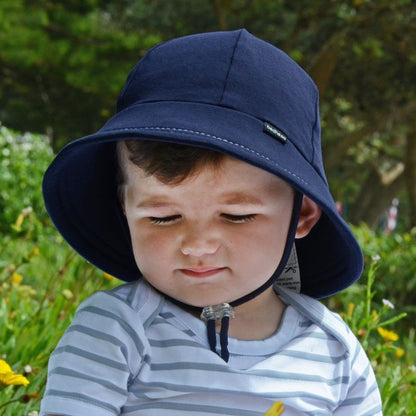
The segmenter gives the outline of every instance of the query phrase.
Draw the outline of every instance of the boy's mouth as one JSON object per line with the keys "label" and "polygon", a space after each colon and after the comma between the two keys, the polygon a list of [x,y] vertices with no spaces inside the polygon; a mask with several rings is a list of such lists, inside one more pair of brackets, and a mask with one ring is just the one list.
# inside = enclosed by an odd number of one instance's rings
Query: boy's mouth
{"label": "boy's mouth", "polygon": [[182,273],[188,276],[196,278],[203,278],[212,276],[225,270],[227,268],[225,267],[221,267],[206,266],[202,267],[186,268],[180,270]]}

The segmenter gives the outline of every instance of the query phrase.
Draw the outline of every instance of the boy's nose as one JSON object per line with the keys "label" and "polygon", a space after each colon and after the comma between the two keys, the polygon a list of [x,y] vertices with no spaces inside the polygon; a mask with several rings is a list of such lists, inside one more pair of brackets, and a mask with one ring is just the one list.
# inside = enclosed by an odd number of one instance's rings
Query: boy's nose
{"label": "boy's nose", "polygon": [[184,237],[181,243],[181,251],[184,255],[191,256],[200,257],[202,256],[216,253],[220,245],[219,239],[216,238],[205,231],[199,231],[201,232],[190,233],[185,236]]}

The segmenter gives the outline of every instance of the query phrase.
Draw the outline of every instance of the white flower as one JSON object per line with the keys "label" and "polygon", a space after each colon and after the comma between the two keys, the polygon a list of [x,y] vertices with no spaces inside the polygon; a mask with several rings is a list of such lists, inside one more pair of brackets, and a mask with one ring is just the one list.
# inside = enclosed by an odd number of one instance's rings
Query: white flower
{"label": "white flower", "polygon": [[24,372],[27,374],[28,374],[32,373],[32,369],[30,365],[26,365],[24,368]]}
{"label": "white flower", "polygon": [[375,262],[378,262],[381,258],[379,254],[374,255],[372,256],[372,260]]}
{"label": "white flower", "polygon": [[387,299],[383,299],[382,302],[384,305],[391,309],[395,309],[395,306]]}
{"label": "white flower", "polygon": [[72,299],[74,295],[73,295],[72,291],[68,289],[64,289],[62,292],[63,296],[67,299],[69,300]]}
{"label": "white flower", "polygon": [[416,366],[414,365],[413,365],[408,368],[412,371],[416,371]]}
{"label": "white flower", "polygon": [[22,210],[22,214],[25,216],[26,216],[30,215],[33,211],[33,208],[30,206],[27,207]]}

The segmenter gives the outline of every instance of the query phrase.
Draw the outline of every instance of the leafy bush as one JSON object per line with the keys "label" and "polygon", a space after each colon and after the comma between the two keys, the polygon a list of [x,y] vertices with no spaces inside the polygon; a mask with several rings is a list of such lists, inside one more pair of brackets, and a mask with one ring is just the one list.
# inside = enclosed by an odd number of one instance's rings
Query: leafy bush
{"label": "leafy bush", "polygon": [[[385,416],[399,416],[416,414],[416,368],[414,364],[416,356],[413,345],[414,329],[410,329],[408,334],[399,331],[397,324],[401,321],[406,321],[408,317],[399,306],[394,305],[389,299],[382,298],[376,288],[376,282],[381,277],[379,272],[380,258],[376,255],[366,269],[363,278],[364,282],[352,286],[340,294],[329,300],[330,308],[335,306],[341,311],[341,315],[360,341],[370,360],[378,381],[383,404],[383,412]],[[414,320],[407,324],[414,326]]]}
{"label": "leafy bush", "polygon": [[414,303],[412,294],[416,289],[416,227],[409,232],[399,233],[395,233],[388,235],[373,232],[367,227],[363,225],[357,230],[357,234],[366,256],[367,260],[375,255],[380,256],[379,269],[380,273],[383,277],[377,284],[377,290],[385,293],[389,293],[393,300],[403,305]]}
{"label": "leafy bush", "polygon": [[414,300],[414,296],[416,289],[416,227],[409,232],[399,233],[394,233],[390,235],[372,231],[369,227],[364,224],[354,230],[364,252],[366,267],[368,268],[374,258],[379,259],[377,263],[378,265],[377,278],[374,283],[374,288],[380,297],[389,299],[393,304],[398,306],[404,312],[408,312],[409,318],[401,322],[400,326],[407,332],[414,324],[416,316],[416,308]]}
{"label": "leafy bush", "polygon": [[10,130],[0,124],[0,233],[10,232],[11,225],[16,224],[25,230],[24,220],[19,215],[27,216],[33,210],[36,216],[42,220],[46,220],[47,216],[41,194],[41,186],[43,174],[53,157],[53,152],[45,136],[28,133],[20,134]]}
{"label": "leafy bush", "polygon": [[325,301],[330,308],[340,313],[362,344],[370,359],[378,380],[383,402],[383,411],[385,416],[416,415],[416,380],[415,309],[413,298],[416,285],[416,230],[388,235],[373,231],[363,223],[360,227],[354,227],[354,231],[363,249],[365,260],[364,274],[358,282],[339,294]]}
{"label": "leafy bush", "polygon": [[[118,282],[110,276],[105,275],[78,256],[74,252],[53,229],[51,225],[43,225],[45,236],[39,234],[35,242],[30,232],[23,233],[13,232],[7,236],[6,244],[0,248],[0,363],[7,363],[11,368],[13,373],[8,372],[9,378],[0,378],[0,416],[18,416],[37,415],[46,380],[47,366],[49,356],[66,328],[72,320],[76,309],[82,300],[97,290],[113,288]],[[13,375],[24,376],[28,383],[22,383]],[[26,220],[29,223],[37,221],[35,217],[29,215]],[[36,229],[29,224],[29,230]]]}

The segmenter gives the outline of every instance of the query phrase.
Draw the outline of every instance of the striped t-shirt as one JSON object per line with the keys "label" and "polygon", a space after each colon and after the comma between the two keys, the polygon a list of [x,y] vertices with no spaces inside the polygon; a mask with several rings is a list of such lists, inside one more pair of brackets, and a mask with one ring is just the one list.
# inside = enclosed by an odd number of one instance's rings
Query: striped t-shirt
{"label": "striped t-shirt", "polygon": [[327,415],[348,416],[381,415],[381,399],[370,363],[356,338],[338,315],[333,314],[318,301],[282,288],[275,288],[287,306],[279,330],[269,339],[254,341],[229,339],[230,361],[226,363],[208,348],[205,323],[167,300],[141,279],[139,282],[123,285],[111,291],[96,293],[81,304],[72,323],[58,344],[50,359],[47,385],[41,408],[41,415],[54,414],[70,416],[111,416],[118,415],[141,416],[209,416],[218,415],[261,416],[278,400],[285,406],[284,416],[299,415]]}

